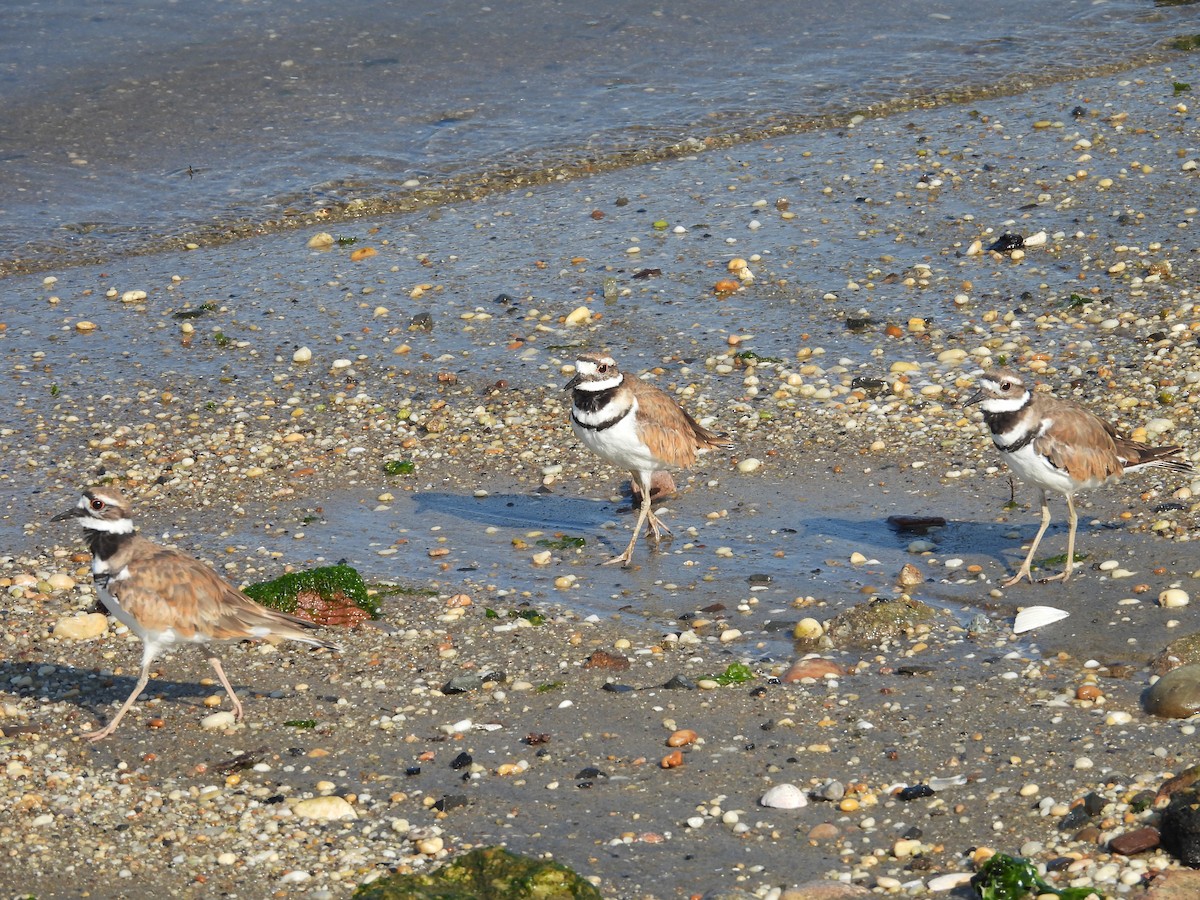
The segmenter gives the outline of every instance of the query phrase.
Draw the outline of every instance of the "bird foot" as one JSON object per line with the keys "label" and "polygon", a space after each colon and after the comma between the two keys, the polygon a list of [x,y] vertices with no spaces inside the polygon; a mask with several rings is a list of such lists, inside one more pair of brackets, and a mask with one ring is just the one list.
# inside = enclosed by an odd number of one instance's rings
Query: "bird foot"
{"label": "bird foot", "polygon": [[1002,587],[1006,588],[1015,585],[1024,578],[1028,578],[1031,584],[1034,582],[1030,569],[1023,566],[1014,576],[1002,582]]}
{"label": "bird foot", "polygon": [[81,736],[90,742],[97,742],[111,735],[115,730],[114,723],[110,723],[110,725],[95,731],[83,733]]}
{"label": "bird foot", "polygon": [[607,566],[612,565],[619,564],[627,568],[630,564],[630,554],[627,552],[601,563],[601,565]]}

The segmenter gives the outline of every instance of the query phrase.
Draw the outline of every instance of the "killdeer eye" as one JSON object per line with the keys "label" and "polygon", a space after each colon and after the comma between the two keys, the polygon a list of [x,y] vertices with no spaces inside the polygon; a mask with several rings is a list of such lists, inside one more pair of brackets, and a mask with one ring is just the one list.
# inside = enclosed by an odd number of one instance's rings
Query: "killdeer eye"
{"label": "killdeer eye", "polygon": [[602,363],[597,366],[599,374],[605,374],[609,369],[609,365],[606,363]]}
{"label": "killdeer eye", "polygon": [[1000,386],[1002,392],[1007,392],[1011,387],[1011,382],[1007,381],[1003,381]]}
{"label": "killdeer eye", "polygon": [[90,508],[96,511],[100,511],[104,509],[105,505],[104,501],[97,498],[95,498],[90,501]]}

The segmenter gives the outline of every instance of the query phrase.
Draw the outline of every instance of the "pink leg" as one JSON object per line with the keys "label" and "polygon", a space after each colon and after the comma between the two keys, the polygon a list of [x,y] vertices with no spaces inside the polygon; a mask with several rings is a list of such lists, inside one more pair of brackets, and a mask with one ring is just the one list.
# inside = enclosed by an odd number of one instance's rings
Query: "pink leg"
{"label": "pink leg", "polygon": [[231,699],[235,715],[235,720],[240,722],[243,717],[243,707],[234,690],[226,676],[219,658],[215,655],[211,655],[208,659],[216,673],[222,685]]}

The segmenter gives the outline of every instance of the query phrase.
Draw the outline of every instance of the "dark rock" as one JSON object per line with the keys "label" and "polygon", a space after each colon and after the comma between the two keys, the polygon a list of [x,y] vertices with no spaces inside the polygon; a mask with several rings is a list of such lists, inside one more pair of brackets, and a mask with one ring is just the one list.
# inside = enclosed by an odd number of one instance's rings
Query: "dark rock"
{"label": "dark rock", "polygon": [[466,806],[470,803],[469,798],[465,795],[445,795],[433,804],[433,808],[438,811],[443,812]]}
{"label": "dark rock", "polygon": [[1171,718],[1187,718],[1200,710],[1200,664],[1187,664],[1171,670],[1161,677],[1145,694],[1143,700],[1146,711],[1155,716]]}
{"label": "dark rock", "polygon": [[1158,829],[1148,826],[1115,837],[1109,843],[1109,848],[1112,852],[1128,856],[1154,849],[1160,845],[1160,835]]}
{"label": "dark rock", "polygon": [[697,690],[697,684],[687,677],[680,675],[675,675],[667,682],[662,686],[666,689]]}
{"label": "dark rock", "polygon": [[1091,817],[1081,805],[1071,808],[1069,811],[1059,822],[1059,830],[1066,832],[1073,832],[1081,828],[1089,822]]}
{"label": "dark rock", "polygon": [[1176,793],[1162,814],[1160,823],[1161,843],[1167,850],[1184,864],[1192,868],[1200,868],[1200,795],[1194,787]]}
{"label": "dark rock", "polygon": [[608,692],[617,693],[627,693],[632,692],[635,690],[632,686],[608,682],[604,684],[601,689]]}
{"label": "dark rock", "polygon": [[473,759],[472,755],[464,751],[459,753],[450,764],[450,768],[454,770],[460,770],[469,766],[473,763]]}
{"label": "dark rock", "polygon": [[466,693],[479,688],[482,682],[480,676],[469,674],[453,676],[441,689],[442,693],[448,695],[453,695]]}
{"label": "dark rock", "polygon": [[939,516],[892,515],[887,518],[888,525],[900,532],[910,532],[925,535],[931,527],[945,527],[946,518]]}
{"label": "dark rock", "polygon": [[896,798],[902,802],[906,802],[931,796],[935,793],[929,785],[925,784],[915,784],[902,789],[896,794]]}
{"label": "dark rock", "polygon": [[1013,233],[1005,232],[990,245],[986,248],[988,252],[1008,253],[1016,249],[1022,249],[1024,246],[1024,240],[1021,235]]}
{"label": "dark rock", "polygon": [[1094,792],[1090,792],[1083,798],[1083,807],[1089,816],[1097,816],[1102,812],[1108,801],[1098,794]]}

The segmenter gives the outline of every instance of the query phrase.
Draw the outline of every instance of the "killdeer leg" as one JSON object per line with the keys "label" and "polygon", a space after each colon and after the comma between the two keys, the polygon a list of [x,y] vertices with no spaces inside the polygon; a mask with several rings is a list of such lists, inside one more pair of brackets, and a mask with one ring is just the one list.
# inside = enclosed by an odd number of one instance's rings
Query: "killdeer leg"
{"label": "killdeer leg", "polygon": [[235,716],[235,720],[240,722],[243,717],[243,708],[224,672],[219,658],[215,655],[212,655],[207,658],[217,675],[222,685],[231,699]]}
{"label": "killdeer leg", "polygon": [[1071,495],[1067,493],[1066,498],[1067,503],[1069,527],[1067,556],[1064,570],[1061,574],[1047,578],[1047,581],[1068,581],[1074,565],[1074,552],[1078,518]]}
{"label": "killdeer leg", "polygon": [[154,654],[144,654],[140,676],[134,689],[117,713],[104,728],[91,732],[86,733],[82,736],[93,743],[111,735],[116,729],[123,717],[148,685],[150,666],[154,658]]}
{"label": "killdeer leg", "polygon": [[664,536],[670,538],[672,534],[671,530],[651,510],[648,517],[649,524],[653,537],[654,542],[657,544]]}
{"label": "killdeer leg", "polygon": [[656,519],[651,511],[650,477],[642,478],[640,474],[636,474],[642,486],[642,501],[640,506],[639,515],[632,537],[625,551],[620,555],[605,562],[604,565],[611,565],[619,563],[623,566],[629,565],[636,543],[647,518]]}
{"label": "killdeer leg", "polygon": [[1040,490],[1041,512],[1041,525],[1032,543],[1028,554],[1016,575],[1002,583],[1002,587],[1009,587],[1017,583],[1024,577],[1028,577],[1031,584],[1034,580],[1031,573],[1031,564],[1039,544],[1050,523],[1051,515],[1047,500],[1045,490]]}

